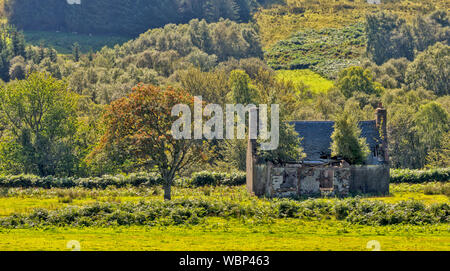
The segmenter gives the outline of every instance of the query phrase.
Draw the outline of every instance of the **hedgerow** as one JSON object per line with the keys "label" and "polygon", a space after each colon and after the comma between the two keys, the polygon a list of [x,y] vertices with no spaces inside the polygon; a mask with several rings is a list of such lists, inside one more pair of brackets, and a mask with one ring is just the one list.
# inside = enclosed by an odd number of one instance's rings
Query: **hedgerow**
{"label": "hedgerow", "polygon": [[193,173],[191,183],[194,186],[220,186],[218,185],[235,186],[244,185],[246,182],[246,177],[245,173],[233,173],[229,174],[229,173],[216,172],[202,171],[203,172]]}
{"label": "hedgerow", "polygon": [[244,219],[291,218],[329,219],[333,217],[338,220],[343,220],[352,224],[373,225],[387,225],[404,224],[419,225],[445,223],[450,222],[450,205],[446,203],[427,206],[418,201],[406,201],[395,204],[390,204],[378,201],[369,201],[358,198],[342,200],[328,201],[317,199],[312,199],[301,202],[286,199],[273,201],[269,203],[264,203],[255,201],[245,202],[237,202],[229,200],[223,200],[198,198],[200,199],[179,199],[172,201],[155,201],[131,203],[97,203],[92,205],[79,207],[69,207],[57,210],[37,209],[28,214],[15,214],[0,219],[0,227],[9,228],[19,228],[57,226],[61,227],[70,226],[78,227],[91,226],[146,225],[150,226],[163,225],[197,224],[202,223],[202,219],[209,217],[238,218]]}
{"label": "hedgerow", "polygon": [[118,188],[129,186],[149,186],[160,185],[163,181],[161,177],[154,173],[137,173],[135,174],[130,174],[126,176],[122,175],[111,176],[107,175],[100,177],[83,178],[65,177],[56,177],[52,176],[42,177],[30,175],[0,176],[0,187],[7,188],[43,188],[47,189],[54,188],[71,188],[76,187],[104,189],[111,186],[114,186]]}
{"label": "hedgerow", "polygon": [[[149,187],[163,184],[163,179],[157,173],[134,173],[127,175],[119,175],[113,176],[107,175],[100,177],[83,178],[67,177],[54,177],[52,176],[42,177],[31,175],[0,176],[0,188],[43,188],[47,189],[56,188],[70,188],[79,187],[91,189],[104,189],[108,187],[115,187],[120,188],[130,186],[145,186]],[[190,179],[177,179],[174,185],[187,186],[219,186],[217,185],[233,186],[244,185],[246,181],[246,174],[241,172],[228,174],[230,173],[211,172],[203,171],[204,172],[194,173]]]}
{"label": "hedgerow", "polygon": [[[43,188],[47,189],[56,188],[70,188],[79,187],[91,189],[104,189],[108,187],[116,187],[118,188],[130,186],[136,187],[141,186],[145,186],[149,187],[163,184],[163,180],[157,173],[133,173],[128,175],[119,175],[113,176],[107,175],[100,177],[83,178],[67,177],[56,177],[52,176],[42,177],[31,175],[0,176],[0,188]],[[200,187],[205,186],[238,186],[246,184],[246,176],[245,172],[240,172],[230,173],[203,171],[192,174],[191,178],[184,179],[180,178],[175,181],[175,185],[182,186]],[[391,183],[421,183],[438,181],[439,182],[445,182],[450,180],[450,167],[444,169],[422,170],[391,170]]]}
{"label": "hedgerow", "polygon": [[440,182],[445,182],[450,181],[450,168],[441,168],[443,169],[419,170],[399,169],[391,170],[391,183],[421,183],[437,181]]}

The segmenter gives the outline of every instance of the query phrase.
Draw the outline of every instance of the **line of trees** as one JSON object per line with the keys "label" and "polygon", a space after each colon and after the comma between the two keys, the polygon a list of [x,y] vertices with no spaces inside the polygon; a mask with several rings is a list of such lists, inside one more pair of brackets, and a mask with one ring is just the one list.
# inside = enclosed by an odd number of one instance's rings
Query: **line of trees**
{"label": "line of trees", "polygon": [[415,58],[416,54],[439,42],[450,45],[450,19],[446,10],[440,10],[427,15],[415,17],[412,23],[407,23],[405,19],[401,18],[394,14],[382,12],[366,16],[365,26],[367,38],[367,53],[376,64],[380,65],[393,58],[396,59],[403,57],[411,61]]}
{"label": "line of trees", "polygon": [[[340,72],[334,88],[326,93],[314,93],[305,85],[277,79],[276,73],[262,61],[262,51],[258,33],[250,24],[241,24],[228,20],[211,23],[194,19],[189,24],[175,25],[171,24],[159,29],[154,29],[123,45],[84,55],[74,46],[73,59],[57,57],[55,49],[29,46],[11,59],[11,80],[0,86],[0,172],[5,173],[31,173],[40,175],[81,176],[123,172],[128,173],[138,170],[170,170],[161,174],[170,182],[177,167],[165,166],[178,160],[181,147],[173,143],[167,135],[167,126],[141,125],[145,123],[157,124],[169,117],[170,101],[180,102],[189,97],[202,96],[204,101],[221,105],[229,103],[280,104],[280,120],[337,120],[338,128],[334,138],[350,148],[334,148],[335,155],[348,157],[360,164],[365,153],[364,142],[359,141],[359,132],[355,127],[355,121],[373,119],[376,106],[381,102],[389,111],[388,126],[391,158],[395,167],[421,168],[425,166],[449,166],[448,146],[450,101],[447,88],[449,75],[448,44],[437,43],[418,53],[412,61],[399,59],[390,60],[381,66],[371,63],[366,67],[351,67]],[[205,155],[197,165],[189,165],[185,168],[187,173],[201,169],[227,168],[233,170],[245,168],[246,140],[228,142],[211,141],[213,152],[196,151]],[[283,123],[280,132],[280,147],[276,152],[260,153],[262,158],[273,161],[302,159],[304,155],[300,146],[301,141],[291,127]],[[14,52],[14,43],[10,37],[6,40],[7,52]],[[392,86],[384,84],[384,75],[389,75],[397,84]],[[356,156],[347,155],[357,144]],[[349,133],[354,136],[349,141],[341,135]],[[136,90],[131,89],[140,82],[145,83]],[[162,119],[151,119],[152,115],[161,115]],[[155,131],[161,133],[156,137],[151,137]],[[155,150],[160,142],[162,147]]]}
{"label": "line of trees", "polygon": [[129,36],[135,36],[149,29],[163,26],[170,23],[185,23],[194,18],[205,19],[209,22],[219,21],[220,17],[240,22],[247,22],[251,18],[251,14],[260,4],[268,1],[254,0],[150,0],[146,1],[132,0],[82,0],[80,4],[69,4],[64,0],[5,0],[5,9],[9,21],[20,29],[33,30],[43,30],[64,31],[95,34],[102,33],[114,33]]}

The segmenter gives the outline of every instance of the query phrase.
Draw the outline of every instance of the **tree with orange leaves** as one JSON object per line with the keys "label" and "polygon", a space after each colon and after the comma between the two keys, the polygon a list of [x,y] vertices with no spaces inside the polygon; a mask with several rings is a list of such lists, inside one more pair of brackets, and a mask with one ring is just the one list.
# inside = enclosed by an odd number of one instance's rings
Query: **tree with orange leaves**
{"label": "tree with orange leaves", "polygon": [[153,86],[141,84],[134,88],[132,93],[126,97],[118,100],[109,105],[104,116],[105,132],[93,155],[102,152],[113,155],[112,159],[132,161],[133,167],[150,170],[157,169],[164,181],[164,200],[171,200],[171,186],[176,175],[181,170],[208,157],[209,149],[208,144],[200,140],[175,139],[172,135],[171,129],[178,116],[172,116],[171,112],[173,107],[178,104],[185,104],[193,107],[193,97],[183,90],[176,90],[170,87],[163,89]]}

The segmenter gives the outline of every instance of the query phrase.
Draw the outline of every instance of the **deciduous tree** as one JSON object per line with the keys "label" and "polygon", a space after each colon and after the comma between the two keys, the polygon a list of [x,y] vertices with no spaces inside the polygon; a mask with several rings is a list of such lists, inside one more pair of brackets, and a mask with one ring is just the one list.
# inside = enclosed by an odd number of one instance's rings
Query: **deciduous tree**
{"label": "deciduous tree", "polygon": [[174,138],[171,131],[173,123],[179,118],[171,115],[172,108],[176,105],[181,104],[193,106],[193,98],[185,90],[176,90],[170,87],[164,89],[148,85],[138,85],[130,95],[115,101],[107,108],[104,117],[105,132],[98,147],[92,155],[98,154],[105,151],[114,159],[131,164],[134,169],[157,170],[161,175],[164,181],[164,199],[171,200],[171,186],[177,174],[182,170],[200,161],[207,159],[210,150],[207,144],[201,140],[179,139]]}

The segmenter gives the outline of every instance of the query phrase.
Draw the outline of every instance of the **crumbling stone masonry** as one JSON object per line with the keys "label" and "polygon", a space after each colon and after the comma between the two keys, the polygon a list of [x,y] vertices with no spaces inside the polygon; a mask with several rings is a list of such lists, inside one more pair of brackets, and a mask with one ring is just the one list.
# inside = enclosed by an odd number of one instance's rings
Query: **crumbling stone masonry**
{"label": "crumbling stone masonry", "polygon": [[261,163],[256,155],[256,144],[255,140],[249,140],[247,155],[247,190],[257,196],[278,197],[312,197],[324,195],[343,197],[360,194],[381,195],[389,194],[390,169],[387,148],[388,141],[386,125],[387,111],[380,105],[376,112],[376,120],[361,122],[362,135],[366,138],[372,152],[367,159],[366,165],[362,166],[350,165],[344,161],[332,159],[329,150],[331,143],[331,138],[334,122],[297,122],[293,123],[303,140],[303,146],[308,158],[299,162],[292,162],[276,165],[269,162]]}
{"label": "crumbling stone masonry", "polygon": [[345,166],[341,167],[325,166],[313,166],[305,164],[293,164],[275,165],[270,162],[265,164],[254,164],[253,173],[256,181],[251,181],[247,183],[248,190],[257,196],[276,197],[316,197],[326,195],[341,197],[345,197],[360,194],[383,195],[389,194],[389,167],[381,165],[369,166]]}

